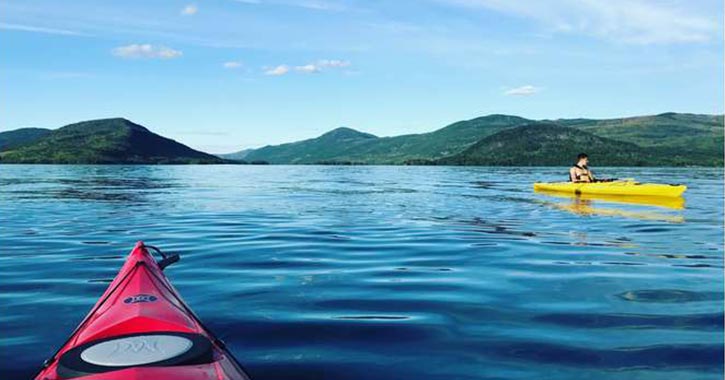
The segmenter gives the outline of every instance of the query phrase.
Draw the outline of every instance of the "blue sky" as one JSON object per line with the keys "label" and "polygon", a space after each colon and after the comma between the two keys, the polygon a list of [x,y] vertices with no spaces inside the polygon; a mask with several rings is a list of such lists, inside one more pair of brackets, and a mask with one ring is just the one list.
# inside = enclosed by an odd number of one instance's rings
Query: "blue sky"
{"label": "blue sky", "polygon": [[431,131],[458,120],[494,113],[513,114],[531,118],[589,117],[603,118],[667,112],[723,113],[723,9],[721,1],[565,0],[217,0],[179,1],[143,0],[106,1],[0,0],[0,108],[0,131],[29,126],[54,128],[81,120],[122,116],[200,150],[225,152],[312,137],[342,125],[383,136]]}

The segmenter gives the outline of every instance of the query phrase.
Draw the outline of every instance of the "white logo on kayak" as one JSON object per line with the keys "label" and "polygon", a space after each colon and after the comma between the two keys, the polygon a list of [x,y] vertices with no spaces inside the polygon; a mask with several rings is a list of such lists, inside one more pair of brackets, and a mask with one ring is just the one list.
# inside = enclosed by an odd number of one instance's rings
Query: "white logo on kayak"
{"label": "white logo on kayak", "polygon": [[155,339],[142,338],[137,340],[129,341],[130,340],[119,342],[117,343],[115,349],[109,353],[109,356],[119,354],[134,353],[138,353],[143,351],[148,352],[159,352],[158,341]]}
{"label": "white logo on kayak", "polygon": [[184,337],[162,334],[157,335],[139,335],[120,338],[102,342],[85,349],[81,354],[81,359],[88,363],[105,366],[135,366],[158,362],[172,358],[182,354],[192,348],[192,341]]}

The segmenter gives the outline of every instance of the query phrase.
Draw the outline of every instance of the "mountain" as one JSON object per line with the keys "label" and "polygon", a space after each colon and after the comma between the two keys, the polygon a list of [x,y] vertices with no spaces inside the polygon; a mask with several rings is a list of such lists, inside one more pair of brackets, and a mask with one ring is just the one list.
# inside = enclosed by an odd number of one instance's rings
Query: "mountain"
{"label": "mountain", "polygon": [[[462,152],[486,138],[512,128],[543,123],[554,124],[581,131],[583,136],[592,135],[614,141],[629,149],[637,149],[637,160],[647,165],[696,165],[717,166],[723,164],[723,115],[704,115],[677,113],[666,113],[657,115],[610,119],[562,119],[537,121],[509,115],[490,115],[454,123],[433,132],[389,137],[378,137],[345,128],[344,138],[336,138],[339,131],[335,130],[316,138],[282,145],[269,146],[246,153],[245,160],[260,160],[281,164],[345,163],[378,164],[416,164],[441,162]],[[586,145],[577,145],[577,150],[591,151]],[[515,155],[515,146],[509,146],[508,151]]]}
{"label": "mountain", "polygon": [[584,130],[601,136],[623,141],[631,142],[642,146],[663,147],[676,147],[683,148],[695,145],[709,144],[723,146],[723,115],[704,115],[669,112],[657,115],[612,119],[597,120],[589,119],[566,119],[554,120],[559,124]]}
{"label": "mountain", "polygon": [[359,146],[379,138],[371,134],[360,132],[350,128],[340,127],[315,138],[302,141],[274,146],[266,146],[262,148],[254,150],[246,154],[245,160],[250,161],[265,161],[274,164],[284,164],[289,163],[293,164],[312,163],[316,163],[334,160],[340,157],[345,157],[349,151],[353,151]]}
{"label": "mountain", "polygon": [[263,160],[272,163],[287,164],[333,163],[338,162],[373,164],[402,164],[407,161],[419,159],[435,159],[459,152],[484,137],[504,129],[524,124],[531,121],[520,117],[504,115],[490,115],[455,123],[433,132],[380,138],[373,135],[346,128],[339,128],[316,138],[288,144],[269,146],[252,151],[245,156],[245,160]]}
{"label": "mountain", "polygon": [[673,165],[709,165],[722,166],[723,158],[723,115],[705,115],[671,112],[656,115],[604,120],[558,120],[561,124],[581,129],[605,137],[634,143],[643,147],[649,147],[659,155],[671,157]]}
{"label": "mountain", "polygon": [[243,150],[235,152],[223,154],[216,154],[216,156],[224,159],[237,160],[244,160],[249,153],[255,150],[253,149],[243,149]]}
{"label": "mountain", "polygon": [[37,128],[23,128],[10,131],[0,132],[0,152],[8,150],[27,144],[31,143],[45,136],[51,132],[51,129]]}
{"label": "mountain", "polygon": [[193,149],[152,132],[142,126],[121,118],[94,120],[73,124],[54,130],[26,128],[0,133],[0,163],[150,164],[219,163],[243,162],[282,164],[441,164],[464,165],[568,165],[579,151],[586,151],[598,165],[703,166],[723,166],[723,115],[704,115],[680,113],[665,113],[656,115],[611,119],[564,119],[537,121],[515,116],[495,114],[457,122],[432,132],[388,137],[380,137],[345,127],[337,128],[318,137],[297,142],[246,150],[217,157]]}
{"label": "mountain", "polygon": [[649,164],[651,160],[659,160],[648,149],[632,144],[598,136],[588,132],[552,123],[534,123],[502,131],[481,140],[458,154],[438,160],[437,164],[454,165],[526,166],[556,166],[571,165],[576,155],[585,149],[597,166],[640,166]]}
{"label": "mountain", "polygon": [[457,122],[435,131],[421,134],[415,134],[381,138],[359,147],[354,152],[350,152],[343,160],[373,164],[402,164],[416,160],[441,158],[461,151],[482,138],[504,129],[510,128],[530,122],[529,120],[516,116],[500,115],[489,115],[483,117]]}
{"label": "mountain", "polygon": [[190,148],[173,140],[157,135],[144,127],[122,118],[115,118],[87,121],[68,125],[48,133],[28,144],[0,151],[0,163],[46,163],[69,164],[182,164],[193,163],[197,164],[224,163],[225,160]]}

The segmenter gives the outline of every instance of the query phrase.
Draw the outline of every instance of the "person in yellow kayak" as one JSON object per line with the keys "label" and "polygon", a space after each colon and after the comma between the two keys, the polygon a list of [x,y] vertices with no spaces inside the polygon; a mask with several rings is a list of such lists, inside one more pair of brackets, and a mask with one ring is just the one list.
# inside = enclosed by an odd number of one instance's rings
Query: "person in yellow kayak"
{"label": "person in yellow kayak", "polygon": [[592,172],[588,167],[588,155],[585,153],[580,153],[577,157],[577,163],[571,167],[569,172],[570,182],[578,183],[585,182],[583,183],[595,182],[597,181]]}

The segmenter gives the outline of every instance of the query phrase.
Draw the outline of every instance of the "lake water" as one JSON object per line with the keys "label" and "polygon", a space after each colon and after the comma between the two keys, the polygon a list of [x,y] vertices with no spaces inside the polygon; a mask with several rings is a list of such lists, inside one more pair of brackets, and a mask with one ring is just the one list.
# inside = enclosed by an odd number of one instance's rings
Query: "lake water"
{"label": "lake water", "polygon": [[688,184],[684,209],[636,204],[554,197],[532,192],[533,179],[562,180],[567,168],[344,167],[314,166],[14,166],[0,166],[0,372],[2,379],[27,378],[62,344],[113,278],[135,242],[140,240],[180,254],[183,259],[165,272],[191,307],[230,348],[255,379],[669,379],[722,379],[723,373],[723,169],[668,169],[636,168],[598,169],[599,175]]}

